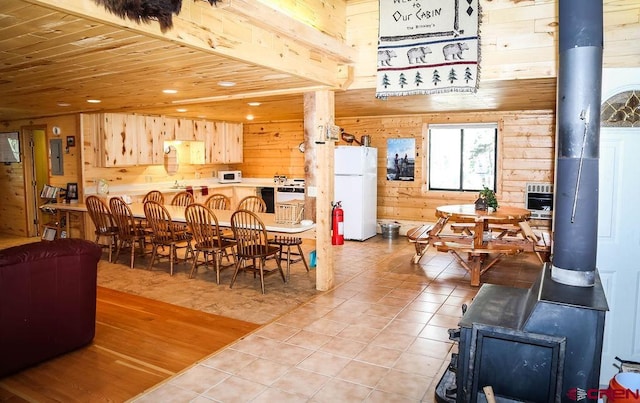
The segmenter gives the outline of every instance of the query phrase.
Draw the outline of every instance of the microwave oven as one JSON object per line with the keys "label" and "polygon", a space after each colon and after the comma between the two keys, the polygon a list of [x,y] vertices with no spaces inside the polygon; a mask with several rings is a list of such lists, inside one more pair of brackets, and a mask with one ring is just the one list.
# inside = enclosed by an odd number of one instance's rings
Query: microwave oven
{"label": "microwave oven", "polygon": [[242,176],[241,171],[237,170],[233,170],[235,171],[218,171],[218,177],[219,183],[238,183],[242,181]]}

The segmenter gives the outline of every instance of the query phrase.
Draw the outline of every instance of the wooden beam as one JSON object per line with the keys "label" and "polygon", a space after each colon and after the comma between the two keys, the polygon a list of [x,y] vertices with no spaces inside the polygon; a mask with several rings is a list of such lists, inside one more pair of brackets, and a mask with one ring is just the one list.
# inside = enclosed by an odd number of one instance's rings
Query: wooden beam
{"label": "wooden beam", "polygon": [[253,24],[268,30],[293,39],[303,44],[307,47],[330,55],[342,63],[353,63],[356,59],[356,53],[354,48],[348,46],[343,42],[319,31],[308,25],[300,22],[282,13],[277,10],[254,0],[230,0],[230,4],[224,8],[244,17]]}
{"label": "wooden beam", "polygon": [[305,93],[311,91],[326,89],[323,87],[308,87],[306,88],[282,89],[276,90],[272,90],[249,92],[238,94],[225,95],[206,97],[199,98],[183,99],[172,101],[172,104],[190,104],[208,102],[214,102],[241,99],[252,99],[262,97],[278,96],[282,95],[299,94],[303,89]]}
{"label": "wooden beam", "polygon": [[316,254],[317,258],[316,277],[316,288],[322,292],[331,289],[335,284],[334,269],[334,252],[331,243],[331,205],[334,195],[334,151],[335,145],[333,141],[325,141],[326,128],[334,125],[335,103],[334,92],[327,90],[304,93],[304,135],[306,144],[311,145],[311,149],[306,151],[312,153],[315,157],[313,169],[314,175],[308,175],[312,182],[307,184],[307,188],[312,187],[313,191],[307,193],[316,194]]}
{"label": "wooden beam", "polygon": [[[251,66],[259,66],[316,82],[320,85],[339,89],[345,80],[340,71],[342,67],[332,54],[339,53],[341,49],[329,52],[327,47],[335,45],[334,41],[327,40],[324,46],[317,37],[307,41],[326,47],[321,51],[304,43],[292,36],[272,32],[260,26],[254,25],[245,17],[225,8],[218,9],[210,6],[207,2],[184,3],[182,12],[173,18],[173,28],[161,33],[159,24],[155,22],[139,24],[128,19],[123,19],[106,11],[104,8],[89,0],[25,0],[26,2],[38,5],[108,25],[121,27],[148,36],[172,42],[184,46],[246,63]],[[290,21],[291,27],[301,23],[283,15],[278,19]]]}

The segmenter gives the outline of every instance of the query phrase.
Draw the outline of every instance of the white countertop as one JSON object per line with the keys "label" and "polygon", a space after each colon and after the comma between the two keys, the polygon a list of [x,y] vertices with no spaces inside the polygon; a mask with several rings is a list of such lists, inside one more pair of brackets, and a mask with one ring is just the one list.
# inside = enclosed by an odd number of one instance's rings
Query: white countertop
{"label": "white countertop", "polygon": [[[143,195],[152,190],[158,190],[164,193],[176,193],[185,190],[187,186],[191,186],[194,190],[202,187],[206,187],[211,189],[227,187],[276,187],[272,178],[244,178],[240,183],[221,183],[215,178],[209,179],[178,180],[178,183],[185,187],[175,188],[175,181],[133,184],[123,185],[109,185],[109,195]],[[96,186],[88,186],[85,190],[85,195],[93,195],[97,193]]]}

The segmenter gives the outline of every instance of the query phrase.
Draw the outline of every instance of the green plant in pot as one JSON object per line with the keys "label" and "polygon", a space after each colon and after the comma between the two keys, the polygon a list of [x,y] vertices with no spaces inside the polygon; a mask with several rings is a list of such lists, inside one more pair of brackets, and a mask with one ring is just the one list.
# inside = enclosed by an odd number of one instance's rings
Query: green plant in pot
{"label": "green plant in pot", "polygon": [[477,210],[487,210],[487,208],[491,208],[496,211],[498,207],[498,202],[495,195],[495,192],[483,185],[483,189],[479,192],[479,196],[478,200],[476,200],[475,204]]}

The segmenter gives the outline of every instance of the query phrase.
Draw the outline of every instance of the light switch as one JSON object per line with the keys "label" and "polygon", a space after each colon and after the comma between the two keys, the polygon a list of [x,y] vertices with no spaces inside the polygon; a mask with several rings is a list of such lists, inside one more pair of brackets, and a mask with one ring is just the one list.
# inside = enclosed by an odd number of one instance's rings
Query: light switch
{"label": "light switch", "polygon": [[307,196],[312,197],[317,197],[317,187],[313,186],[308,186],[306,190],[307,192]]}

